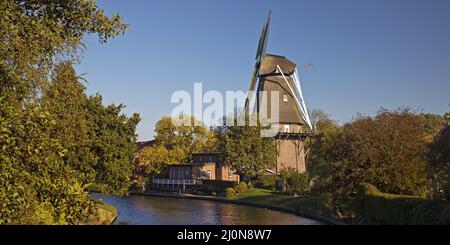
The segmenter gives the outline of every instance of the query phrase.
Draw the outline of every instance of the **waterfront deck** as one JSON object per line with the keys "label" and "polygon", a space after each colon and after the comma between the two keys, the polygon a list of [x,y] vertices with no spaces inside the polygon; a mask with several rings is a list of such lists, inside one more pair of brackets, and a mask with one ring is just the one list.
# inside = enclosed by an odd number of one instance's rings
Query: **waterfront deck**
{"label": "waterfront deck", "polygon": [[184,186],[197,185],[201,185],[202,183],[203,182],[199,179],[170,179],[154,178],[153,180],[153,184],[162,185],[171,185]]}

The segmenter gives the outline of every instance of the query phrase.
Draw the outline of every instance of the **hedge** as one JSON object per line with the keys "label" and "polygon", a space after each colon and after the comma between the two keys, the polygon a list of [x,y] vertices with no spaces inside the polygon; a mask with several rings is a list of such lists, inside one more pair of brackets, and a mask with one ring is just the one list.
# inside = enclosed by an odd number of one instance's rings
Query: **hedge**
{"label": "hedge", "polygon": [[437,201],[415,196],[397,195],[379,192],[374,186],[367,184],[363,184],[364,192],[364,198],[361,198],[364,215],[367,223],[382,224],[450,224],[450,203],[445,201]]}

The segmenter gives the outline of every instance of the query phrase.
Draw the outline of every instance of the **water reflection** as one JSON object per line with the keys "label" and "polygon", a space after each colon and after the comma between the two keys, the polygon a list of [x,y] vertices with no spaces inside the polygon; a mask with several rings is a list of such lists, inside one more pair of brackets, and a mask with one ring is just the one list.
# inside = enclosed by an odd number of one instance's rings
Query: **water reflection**
{"label": "water reflection", "polygon": [[94,193],[93,197],[102,199],[106,203],[115,206],[118,210],[117,224],[143,224],[166,225],[199,225],[210,224],[214,225],[249,224],[271,224],[275,225],[280,224],[305,225],[319,224],[319,222],[293,215],[281,212],[245,206],[211,201],[175,198],[144,196],[131,196],[125,197],[107,196]]}

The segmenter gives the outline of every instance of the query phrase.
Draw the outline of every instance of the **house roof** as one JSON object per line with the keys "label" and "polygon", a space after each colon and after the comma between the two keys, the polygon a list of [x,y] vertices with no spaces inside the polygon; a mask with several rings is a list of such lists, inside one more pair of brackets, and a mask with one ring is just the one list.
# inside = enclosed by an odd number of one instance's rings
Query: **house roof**
{"label": "house roof", "polygon": [[148,140],[150,141],[145,141],[137,142],[137,149],[138,151],[141,150],[146,147],[151,147],[155,145],[156,143],[156,141],[154,140]]}

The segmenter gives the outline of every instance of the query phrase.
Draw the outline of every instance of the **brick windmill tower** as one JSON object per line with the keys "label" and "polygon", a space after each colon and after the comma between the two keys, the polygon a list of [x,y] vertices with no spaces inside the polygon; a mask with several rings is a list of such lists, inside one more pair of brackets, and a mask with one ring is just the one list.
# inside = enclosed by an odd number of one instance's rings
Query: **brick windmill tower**
{"label": "brick windmill tower", "polygon": [[[266,54],[266,49],[269,31],[271,13],[269,12],[267,19],[263,27],[259,42],[254,69],[250,83],[249,93],[245,105],[246,111],[249,111],[249,106],[252,101],[252,92],[256,92],[256,112],[266,110],[270,116],[272,107],[270,98],[272,90],[278,92],[278,110],[279,114],[277,122],[272,122],[272,127],[275,127],[277,132],[275,138],[277,149],[277,163],[275,168],[267,171],[279,174],[281,170],[289,169],[301,173],[306,171],[305,140],[310,134],[312,128],[309,116],[305,104],[301,88],[296,64],[284,56],[270,54]],[[259,97],[262,91],[267,92],[268,99],[264,101]]]}

